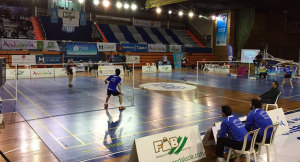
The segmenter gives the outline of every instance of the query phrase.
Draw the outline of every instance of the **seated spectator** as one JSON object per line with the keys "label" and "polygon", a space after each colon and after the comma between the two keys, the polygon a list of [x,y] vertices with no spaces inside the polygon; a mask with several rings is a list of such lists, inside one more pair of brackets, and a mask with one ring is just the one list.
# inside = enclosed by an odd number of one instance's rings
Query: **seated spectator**
{"label": "seated spectator", "polygon": [[260,79],[263,74],[264,78],[266,78],[267,74],[267,69],[265,65],[261,65],[258,69]]}
{"label": "seated spectator", "polygon": [[277,81],[273,81],[272,84],[272,88],[267,92],[259,96],[257,99],[260,100],[261,103],[270,104],[274,104],[276,100],[278,95],[280,94],[280,90],[278,88],[278,83]]}
{"label": "seated spectator", "polygon": [[[262,106],[261,102],[257,99],[252,99],[252,103],[250,109],[251,110],[247,117],[245,125],[245,128],[249,131],[255,130],[259,128],[261,128],[260,129],[257,136],[256,142],[261,142],[263,138],[265,128],[268,126],[273,125],[272,122],[272,121],[267,113],[261,108]],[[271,128],[269,128],[267,134],[266,143],[269,143],[270,141],[271,134],[273,129]]]}
{"label": "seated spectator", "polygon": [[[226,146],[235,149],[242,149],[244,138],[244,136],[248,133],[246,129],[245,130],[245,125],[236,117],[232,115],[232,109],[228,106],[222,106],[222,116],[225,116],[225,118],[221,124],[221,129],[219,133],[218,134],[217,143],[216,154],[218,161],[221,161],[225,159],[223,159],[224,153],[224,147]],[[249,149],[250,147],[251,140],[251,136],[248,136],[248,141],[246,149]]]}
{"label": "seated spectator", "polygon": [[167,65],[168,60],[166,55],[165,55],[162,57],[163,65]]}

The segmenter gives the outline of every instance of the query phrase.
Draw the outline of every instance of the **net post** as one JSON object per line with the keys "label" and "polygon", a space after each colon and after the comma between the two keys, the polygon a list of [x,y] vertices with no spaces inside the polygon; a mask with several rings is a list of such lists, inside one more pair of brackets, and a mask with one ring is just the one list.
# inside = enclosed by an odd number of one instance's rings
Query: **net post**
{"label": "net post", "polygon": [[16,77],[16,80],[15,85],[16,83],[16,87],[15,90],[16,88],[16,93],[15,98],[17,102],[18,98],[18,64],[16,64],[16,69],[15,67],[16,71],[16,75],[15,73]]}
{"label": "net post", "polygon": [[249,62],[248,64],[248,79],[250,79],[250,70],[251,66]]}
{"label": "net post", "polygon": [[197,73],[196,80],[196,84],[198,84],[198,78],[199,73],[198,69],[199,71],[198,60],[197,62]]}

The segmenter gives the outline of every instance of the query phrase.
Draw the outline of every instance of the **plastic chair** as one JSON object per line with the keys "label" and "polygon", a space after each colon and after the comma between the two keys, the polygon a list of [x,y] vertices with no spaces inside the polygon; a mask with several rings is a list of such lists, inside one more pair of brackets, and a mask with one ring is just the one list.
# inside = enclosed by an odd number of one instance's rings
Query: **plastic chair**
{"label": "plastic chair", "polygon": [[[244,140],[243,145],[241,150],[237,150],[230,148],[228,154],[227,158],[227,162],[229,162],[230,158],[231,152],[234,151],[238,154],[238,161],[239,159],[240,154],[245,154],[247,159],[247,162],[250,162],[250,155],[252,154],[254,155],[254,159],[256,162],[256,155],[255,150],[254,148],[256,139],[259,129],[257,129],[252,131],[251,131],[247,133],[244,137]],[[252,133],[252,136],[251,145],[249,150],[246,150],[248,136],[251,135]]]}
{"label": "plastic chair", "polygon": [[[267,156],[267,161],[270,162],[270,147],[272,146],[274,150],[276,162],[277,160],[277,155],[276,148],[274,142],[275,137],[277,129],[278,128],[279,124],[274,124],[276,125],[271,125],[267,127],[264,129],[264,133],[262,141],[259,144],[258,142],[256,143],[259,147],[258,148],[258,153],[260,156],[261,150],[261,146],[266,146]],[[265,143],[268,129],[271,129],[269,128],[273,128],[272,135],[271,133],[270,141],[269,143]]]}
{"label": "plastic chair", "polygon": [[278,101],[280,94],[281,96],[281,91],[278,95],[274,104],[266,104],[266,111],[268,111],[268,107],[271,106],[276,107],[274,108],[278,109],[277,101]]}

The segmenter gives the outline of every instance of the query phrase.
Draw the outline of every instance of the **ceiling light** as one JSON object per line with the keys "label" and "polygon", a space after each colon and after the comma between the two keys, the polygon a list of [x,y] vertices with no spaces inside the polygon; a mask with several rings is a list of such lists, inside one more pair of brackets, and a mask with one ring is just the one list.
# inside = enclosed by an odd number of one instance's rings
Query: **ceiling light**
{"label": "ceiling light", "polygon": [[104,0],[103,3],[104,8],[105,7],[109,7],[110,3],[108,0]]}
{"label": "ceiling light", "polygon": [[95,6],[96,4],[96,6],[100,3],[99,0],[94,0],[93,2]]}
{"label": "ceiling light", "polygon": [[172,10],[169,10],[168,13],[171,14],[172,14]]}
{"label": "ceiling light", "polygon": [[157,9],[156,7],[156,13],[160,14],[162,10],[160,10],[162,9],[158,7]]}
{"label": "ceiling light", "polygon": [[131,8],[133,11],[137,9],[137,5],[133,3],[131,6]]}
{"label": "ceiling light", "polygon": [[84,1],[85,0],[79,0],[79,2],[81,5]]}
{"label": "ceiling light", "polygon": [[191,11],[189,14],[189,17],[193,17],[194,15],[193,11],[192,13]]}
{"label": "ceiling light", "polygon": [[120,8],[124,5],[120,2],[117,2],[116,5],[117,8]]}
{"label": "ceiling light", "polygon": [[125,3],[124,6],[125,9],[128,9],[129,8],[129,4]]}
{"label": "ceiling light", "polygon": [[212,20],[215,20],[216,18],[216,16],[214,14],[212,17]]}
{"label": "ceiling light", "polygon": [[183,15],[183,12],[181,11],[179,11],[178,15],[181,16]]}

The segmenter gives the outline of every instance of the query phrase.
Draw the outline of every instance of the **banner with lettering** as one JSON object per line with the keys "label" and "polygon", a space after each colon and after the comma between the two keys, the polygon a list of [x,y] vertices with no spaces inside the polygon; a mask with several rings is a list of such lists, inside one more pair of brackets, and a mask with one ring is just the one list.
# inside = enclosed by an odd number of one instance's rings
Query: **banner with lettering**
{"label": "banner with lettering", "polygon": [[38,65],[40,61],[44,64],[59,64],[63,63],[62,59],[62,55],[36,55],[36,62]]}
{"label": "banner with lettering", "polygon": [[37,49],[37,41],[35,40],[18,39],[2,39],[2,50],[12,50],[29,49]]}
{"label": "banner with lettering", "polygon": [[67,55],[97,55],[97,44],[95,43],[67,43]]}
{"label": "banner with lettering", "polygon": [[86,13],[84,12],[80,12],[80,26],[86,26]]}
{"label": "banner with lettering", "polygon": [[123,53],[124,52],[128,51],[131,52],[135,52],[136,51],[135,44],[125,43],[121,43]]}
{"label": "banner with lettering", "polygon": [[36,63],[36,55],[12,55],[12,65],[15,66],[18,64],[19,65],[35,65]]}
{"label": "banner with lettering", "polygon": [[143,20],[138,19],[134,19],[134,25],[137,26],[153,27],[157,27],[160,28],[161,26],[161,22],[157,21]]}
{"label": "banner with lettering", "polygon": [[136,52],[148,52],[148,45],[146,44],[136,44]]}
{"label": "banner with lettering", "polygon": [[216,39],[216,46],[226,46],[227,36],[227,13],[221,13],[223,14],[219,14],[217,20]]}
{"label": "banner with lettering", "polygon": [[73,26],[78,27],[79,25],[79,19],[73,19],[67,18],[63,18],[63,26]]}
{"label": "banner with lettering", "polygon": [[148,52],[166,52],[166,45],[158,44],[148,44]]}
{"label": "banner with lettering", "polygon": [[102,43],[98,42],[97,45],[98,51],[101,52],[105,52],[105,51],[109,52],[116,51],[116,44],[114,43]]}
{"label": "banner with lettering", "polygon": [[50,19],[51,23],[58,23],[58,9],[56,8],[52,8],[50,9],[51,15],[51,21]]}
{"label": "banner with lettering", "polygon": [[182,52],[182,48],[181,45],[167,45],[167,52]]}

